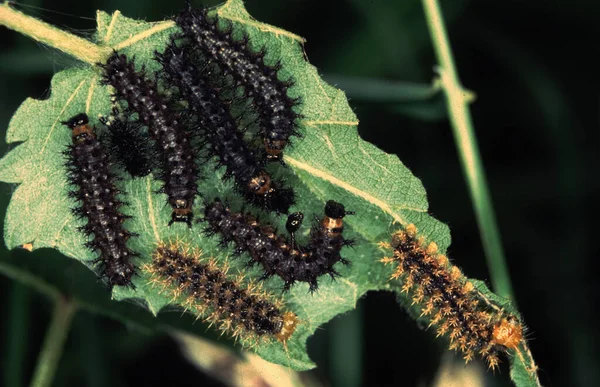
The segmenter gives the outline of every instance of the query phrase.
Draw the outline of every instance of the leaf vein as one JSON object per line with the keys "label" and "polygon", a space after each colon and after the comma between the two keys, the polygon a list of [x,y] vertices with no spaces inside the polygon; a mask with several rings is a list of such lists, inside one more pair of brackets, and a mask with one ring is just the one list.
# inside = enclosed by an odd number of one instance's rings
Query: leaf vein
{"label": "leaf vein", "polygon": [[85,83],[87,79],[84,79],[76,88],[69,98],[68,98],[51,127],[49,132],[40,151],[40,155],[43,154],[48,143],[57,124],[61,118],[62,115],[73,100],[78,93],[81,88]]}
{"label": "leaf vein", "polygon": [[153,205],[152,196],[151,181],[149,176],[147,179],[146,177],[146,186],[148,205],[148,209],[149,219],[151,223],[154,235],[157,242],[161,240],[159,235],[155,217]]}
{"label": "leaf vein", "polygon": [[344,282],[348,284],[353,290],[353,299],[354,307],[356,307],[356,304],[358,300],[358,286],[356,283],[352,282],[345,278],[341,277],[337,279],[341,282]]}
{"label": "leaf vein", "polygon": [[96,84],[97,78],[95,77],[91,79],[90,87],[88,93],[88,95],[86,101],[86,108],[85,110],[86,114],[89,114],[90,109],[93,96],[93,94]]}
{"label": "leaf vein", "polygon": [[316,72],[312,74],[315,79],[317,85],[322,92],[325,97],[326,97],[328,101],[331,106],[331,116],[333,116],[333,111],[335,108],[333,101],[324,88],[322,84],[319,79],[318,75]]}
{"label": "leaf vein", "polygon": [[380,208],[385,212],[392,216],[397,222],[404,226],[408,225],[408,221],[394,211],[392,209],[388,204],[368,193],[342,180],[341,180],[325,171],[316,168],[312,166],[288,156],[285,156],[285,161],[296,168],[303,170],[314,176],[322,179],[332,184],[342,188],[355,195],[362,198],[366,201]]}
{"label": "leaf vein", "polygon": [[116,10],[113,14],[105,36],[103,40],[107,43],[109,41],[115,26],[117,18],[122,13],[118,10]]}
{"label": "leaf vein", "polygon": [[320,125],[341,125],[354,126],[358,126],[359,122],[357,121],[347,121],[327,120],[316,120],[312,121],[301,121],[306,125],[314,127],[318,127]]}
{"label": "leaf vein", "polygon": [[69,216],[67,216],[65,221],[61,226],[55,235],[55,236],[51,243],[52,243],[51,246],[53,248],[59,245],[60,244],[56,242],[59,241],[60,241],[60,235],[61,235],[64,228],[70,223],[71,219],[71,217]]}
{"label": "leaf vein", "polygon": [[175,26],[175,22],[170,20],[166,21],[158,22],[151,28],[135,35],[113,46],[114,50],[119,51],[140,41],[148,38],[153,35]]}
{"label": "leaf vein", "polygon": [[219,16],[227,19],[233,21],[256,28],[263,32],[273,33],[278,39],[282,35],[299,42],[303,44],[306,40],[302,37],[296,34],[278,28],[267,24],[251,20],[245,20],[238,17],[232,16],[223,11],[228,9],[231,5],[233,1],[229,1],[218,9],[217,13]]}

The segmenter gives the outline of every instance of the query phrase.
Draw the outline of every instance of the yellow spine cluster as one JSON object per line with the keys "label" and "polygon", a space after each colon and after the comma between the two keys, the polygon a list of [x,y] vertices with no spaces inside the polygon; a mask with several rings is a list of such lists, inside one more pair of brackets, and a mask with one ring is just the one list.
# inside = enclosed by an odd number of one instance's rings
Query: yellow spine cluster
{"label": "yellow spine cluster", "polygon": [[499,359],[498,354],[513,350],[522,358],[519,345],[523,343],[523,328],[517,317],[508,314],[501,308],[494,305],[476,289],[474,285],[464,276],[459,268],[453,265],[446,256],[438,252],[438,247],[435,242],[425,243],[424,238],[417,235],[417,228],[412,224],[392,235],[392,243],[382,242],[381,246],[388,249],[393,249],[393,255],[379,260],[385,264],[397,264],[396,269],[390,278],[402,281],[402,292],[410,293],[413,305],[418,304],[421,309],[421,317],[425,316],[430,320],[429,327],[436,327],[437,337],[446,336],[450,342],[450,349],[462,352],[465,361],[469,362],[477,355],[483,357],[491,369],[498,368]]}
{"label": "yellow spine cluster", "polygon": [[245,280],[243,276],[231,276],[227,274],[228,265],[218,265],[214,259],[203,259],[201,250],[192,249],[180,242],[160,243],[153,254],[153,262],[143,266],[143,270],[150,274],[150,284],[161,287],[159,293],[169,295],[172,303],[179,303],[186,311],[190,310],[198,318],[218,327],[221,332],[229,334],[246,346],[254,346],[261,340],[268,340],[275,338],[285,344],[294,332],[298,323],[298,319],[295,313],[282,311],[283,301],[267,293],[260,284]]}

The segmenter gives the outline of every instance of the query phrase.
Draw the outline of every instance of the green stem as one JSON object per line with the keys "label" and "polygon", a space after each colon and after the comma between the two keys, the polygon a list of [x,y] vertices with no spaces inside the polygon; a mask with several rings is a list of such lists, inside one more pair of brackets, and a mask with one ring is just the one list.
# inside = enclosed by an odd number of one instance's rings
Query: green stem
{"label": "green stem", "polygon": [[62,296],[59,290],[51,285],[43,281],[39,278],[25,270],[11,266],[7,263],[0,261],[0,274],[6,275],[7,277],[12,279],[32,288],[38,292],[43,294],[48,297],[51,301],[56,302],[62,298]]}
{"label": "green stem", "polygon": [[30,312],[30,292],[27,287],[17,282],[13,282],[10,300],[10,324],[8,324],[7,337],[7,348],[6,352],[7,356],[4,364],[6,372],[4,376],[4,382],[7,387],[14,387],[21,386],[23,381],[23,367],[28,340],[27,330],[28,331]]}
{"label": "green stem", "polygon": [[408,82],[392,82],[382,79],[355,77],[331,74],[321,76],[327,83],[335,85],[344,91],[351,98],[372,102],[381,103],[403,103],[429,100],[437,95],[441,94],[441,90],[437,82],[431,85]]}
{"label": "green stem", "polygon": [[490,273],[491,281],[494,291],[502,297],[513,298],[512,287],[506,264],[500,236],[485,175],[469,110],[468,105],[472,97],[462,88],[457,73],[440,9],[437,0],[422,0],[437,59],[439,63],[439,73],[441,84],[446,93],[447,107],[459,153],[463,170],[465,174],[473,203]]}
{"label": "green stem", "polygon": [[51,324],[46,335],[30,387],[46,387],[51,386],[58,364],[62,354],[67,335],[71,325],[72,319],[77,309],[76,303],[70,299],[61,298],[56,302]]}
{"label": "green stem", "polygon": [[62,51],[80,60],[90,64],[94,64],[103,62],[112,54],[112,49],[108,47],[101,47],[87,40],[59,29],[53,26],[26,15],[10,7],[9,2],[5,2],[0,5],[0,24],[31,38],[39,42]]}

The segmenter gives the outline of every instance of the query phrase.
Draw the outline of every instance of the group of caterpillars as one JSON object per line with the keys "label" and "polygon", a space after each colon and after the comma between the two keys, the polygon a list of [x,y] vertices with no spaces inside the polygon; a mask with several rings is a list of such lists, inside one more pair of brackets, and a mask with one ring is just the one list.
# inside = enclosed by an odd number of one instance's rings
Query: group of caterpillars
{"label": "group of caterpillars", "polygon": [[[291,136],[299,136],[297,120],[301,117],[295,110],[300,101],[286,94],[293,82],[278,79],[281,64],[269,65],[264,62],[265,51],[252,51],[247,37],[234,38],[230,27],[219,26],[218,17],[209,15],[207,10],[188,7],[175,19],[180,31],[172,36],[164,51],[154,55],[161,68],[151,79],[144,69],[136,70],[134,60],[116,51],[102,65],[103,83],[111,87],[115,106],[110,117],[99,119],[107,129],[101,139],[87,116],[83,112],[62,123],[72,131],[72,143],[65,152],[69,183],[75,188],[68,194],[80,204],[72,211],[87,223],[79,229],[92,239],[86,245],[100,254],[96,261],[110,286],[133,286],[132,278],[137,272],[132,258],[139,256],[127,246],[128,240],[135,235],[125,228],[124,221],[131,217],[121,212],[123,192],[116,187],[123,177],[116,169],[121,168],[134,178],[153,174],[164,183],[159,193],[165,193],[173,212],[168,227],[177,222],[192,227],[194,202],[198,193],[199,163],[213,158],[226,169],[225,178],[233,178],[236,192],[249,204],[265,211],[287,214],[295,201],[294,191],[283,182],[274,180],[266,170],[267,162],[276,160],[283,164],[282,153]],[[343,218],[352,213],[331,199],[325,206],[325,216],[312,227],[308,243],[301,245],[296,242],[295,234],[301,226],[304,214],[296,212],[289,215],[286,225],[289,236],[280,236],[274,228],[248,213],[236,213],[218,198],[211,202],[204,202],[204,218],[196,221],[206,223],[205,233],[220,235],[222,245],[234,242],[236,255],[247,253],[251,258],[247,265],[258,264],[265,270],[261,280],[276,275],[284,281],[284,292],[296,282],[307,282],[312,293],[318,289],[317,277],[327,274],[334,278],[339,273],[332,267],[338,262],[349,264],[340,254],[341,248],[353,242],[342,237]],[[281,302],[273,302],[265,292],[259,292],[241,278],[231,278],[213,263],[204,261],[181,243],[160,242],[154,253],[152,263],[143,267],[154,283],[158,283],[176,299],[185,294],[184,306],[238,336],[241,332],[260,337],[269,336],[285,342],[294,331],[297,320],[295,313],[283,311]],[[247,141],[231,108],[236,97],[251,102],[245,107],[255,109],[262,146],[256,146]]]}
{"label": "group of caterpillars", "polygon": [[[225,178],[234,178],[236,191],[250,204],[267,211],[287,214],[295,201],[293,190],[272,178],[265,168],[267,161],[282,160],[282,153],[291,136],[299,136],[295,108],[300,102],[286,94],[293,82],[278,79],[281,64],[266,65],[264,50],[255,52],[250,49],[248,38],[234,39],[230,27],[221,27],[217,16],[209,16],[207,10],[187,8],[175,20],[181,32],[173,35],[165,50],[155,56],[162,69],[153,80],[143,70],[137,71],[133,60],[115,52],[103,65],[104,83],[113,87],[115,102],[123,104],[110,119],[101,119],[107,128],[107,141],[100,141],[85,114],[80,114],[63,123],[72,129],[72,144],[66,152],[70,183],[78,188],[69,194],[81,202],[74,212],[88,222],[81,230],[94,238],[86,245],[100,253],[99,261],[110,286],[132,286],[131,279],[136,271],[131,259],[138,255],[127,247],[127,241],[133,235],[122,226],[127,216],[118,211],[122,204],[115,183],[120,180],[112,170],[111,157],[133,177],[145,176],[153,171],[164,184],[160,192],[165,193],[172,210],[170,225],[178,221],[192,226],[194,201],[198,191],[197,148],[207,146],[207,159],[214,157],[226,169]],[[403,280],[403,291],[412,293],[412,302],[422,307],[422,312],[437,329],[437,334],[448,336],[451,349],[462,351],[467,362],[478,355],[486,360],[490,368],[497,368],[500,353],[514,353],[525,364],[523,326],[520,320],[489,300],[443,255],[438,253],[435,242],[425,246],[413,224],[393,234],[392,243],[382,244],[393,249],[393,256],[382,259],[383,263],[397,263],[392,279]],[[151,281],[185,307],[237,337],[271,337],[285,343],[294,332],[299,319],[293,312],[285,311],[281,301],[240,278],[232,278],[212,260],[203,260],[199,253],[182,244],[160,242],[154,251],[151,263],[143,266]],[[297,244],[294,234],[302,224],[303,213],[289,214],[286,227],[290,237],[280,236],[272,226],[262,224],[251,214],[234,212],[219,199],[204,203],[204,219],[207,233],[220,235],[223,244],[234,242],[236,255],[247,253],[251,259],[249,263],[262,266],[264,273],[261,279],[276,275],[284,281],[284,291],[298,281],[308,283],[311,291],[317,290],[317,278],[325,274],[335,277],[338,273],[333,267],[337,262],[348,263],[339,253],[353,242],[342,237],[343,218],[351,213],[343,205],[331,200],[325,205],[325,216],[312,227],[309,242],[302,246]],[[257,148],[247,142],[230,107],[236,91],[241,91],[256,111],[262,146]],[[174,106],[183,101],[187,109],[185,113]]]}

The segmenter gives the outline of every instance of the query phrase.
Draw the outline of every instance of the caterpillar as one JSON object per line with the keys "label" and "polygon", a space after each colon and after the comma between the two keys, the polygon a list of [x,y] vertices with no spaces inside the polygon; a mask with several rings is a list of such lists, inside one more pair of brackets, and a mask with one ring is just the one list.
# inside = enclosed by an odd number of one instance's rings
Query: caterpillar
{"label": "caterpillar", "polygon": [[152,151],[149,139],[142,131],[142,124],[138,121],[131,118],[131,113],[121,112],[115,108],[111,117],[101,117],[100,120],[108,129],[103,138],[106,142],[106,146],[111,157],[120,167],[128,172],[133,177],[142,177],[146,176],[151,172],[153,168],[155,152]]}
{"label": "caterpillar", "polygon": [[524,343],[524,327],[518,317],[507,312],[495,304],[476,289],[472,282],[465,277],[459,268],[451,264],[446,256],[439,253],[435,241],[425,245],[424,238],[417,236],[417,228],[412,224],[393,234],[391,243],[382,242],[383,247],[393,249],[393,255],[379,260],[386,264],[397,264],[396,269],[391,278],[403,280],[402,292],[411,293],[413,303],[421,306],[422,315],[430,318],[430,326],[437,327],[437,336],[448,336],[451,350],[460,350],[467,363],[477,356],[484,358],[491,369],[497,369],[499,362],[499,355],[514,351],[526,365],[519,346]]}
{"label": "caterpillar", "polygon": [[191,143],[191,135],[183,126],[179,116],[169,108],[166,98],[159,93],[156,82],[147,78],[143,69],[138,73],[135,69],[134,60],[128,60],[125,55],[115,52],[103,66],[105,72],[103,82],[110,85],[114,88],[116,98],[127,102],[128,110],[138,114],[140,122],[147,126],[150,135],[154,141],[160,164],[162,170],[160,179],[164,181],[164,185],[159,192],[167,194],[169,203],[173,209],[169,226],[176,222],[185,222],[191,228],[193,216],[192,206],[197,192],[198,171],[194,159],[195,155]]}
{"label": "caterpillar", "polygon": [[247,283],[241,278],[232,278],[224,271],[220,270],[215,261],[202,259],[200,250],[193,250],[179,242],[175,243],[160,243],[154,251],[152,257],[152,263],[143,267],[144,271],[150,274],[150,282],[162,286],[162,292],[170,295],[175,299],[184,299],[182,305],[204,319],[220,327],[221,331],[229,333],[235,338],[241,338],[243,342],[257,338],[274,338],[285,344],[294,332],[299,321],[295,313],[283,310],[283,302],[263,291],[255,284]]}
{"label": "caterpillar", "polygon": [[231,76],[236,86],[242,86],[246,95],[251,98],[259,116],[260,127],[266,153],[269,160],[282,160],[282,153],[291,136],[300,136],[297,121],[302,116],[293,110],[300,104],[300,98],[292,98],[288,96],[288,89],[295,85],[293,80],[281,81],[278,76],[281,65],[280,61],[273,65],[267,65],[264,59],[266,52],[264,48],[255,52],[251,50],[247,33],[240,39],[234,39],[230,25],[224,29],[219,28],[219,19],[216,15],[209,17],[207,8],[195,9],[189,6],[175,19],[182,32],[181,36],[209,61],[216,64],[223,73]]}
{"label": "caterpillar", "polygon": [[189,51],[176,46],[175,42],[171,40],[164,53],[155,55],[162,66],[165,79],[170,84],[177,88],[183,99],[188,102],[190,109],[199,121],[197,126],[203,128],[202,134],[211,145],[211,152],[217,156],[221,165],[226,166],[226,178],[233,177],[236,184],[236,189],[248,202],[266,210],[281,213],[287,213],[290,207],[295,202],[293,189],[282,187],[282,182],[277,182],[262,168],[260,159],[246,144],[237,128],[235,120],[232,116],[226,103],[222,100],[218,89],[211,85],[208,72],[199,70],[190,57]]}
{"label": "caterpillar", "polygon": [[72,130],[72,143],[64,153],[67,157],[66,167],[68,172],[68,182],[77,188],[69,192],[69,197],[74,198],[80,202],[82,206],[73,208],[72,212],[80,218],[87,218],[87,224],[78,229],[94,239],[86,243],[86,247],[99,252],[99,256],[93,263],[101,263],[103,277],[107,278],[110,286],[116,285],[133,287],[131,279],[135,273],[135,269],[131,259],[139,255],[127,248],[127,241],[135,235],[123,228],[123,222],[131,217],[120,213],[119,209],[124,203],[116,197],[121,192],[115,186],[115,181],[119,180],[110,172],[111,164],[109,157],[89,122],[88,115],[81,113],[61,123]]}
{"label": "caterpillar", "polygon": [[[234,213],[217,198],[214,202],[206,204],[204,220],[209,224],[205,230],[208,235],[217,234],[221,236],[223,245],[233,241],[236,246],[236,255],[247,251],[251,258],[250,264],[261,264],[264,270],[263,280],[275,274],[285,281],[284,291],[288,290],[296,281],[308,283],[311,292],[316,291],[318,287],[317,278],[327,273],[333,278],[340,274],[332,267],[338,262],[349,264],[340,254],[341,247],[353,245],[353,241],[342,238],[343,224],[343,217],[354,213],[345,210],[343,205],[332,200],[328,201],[325,207],[325,216],[312,227],[309,242],[304,246],[293,245],[285,238],[278,235],[273,227],[261,225],[258,220],[250,214]],[[289,221],[288,230],[296,231],[299,225]]]}

